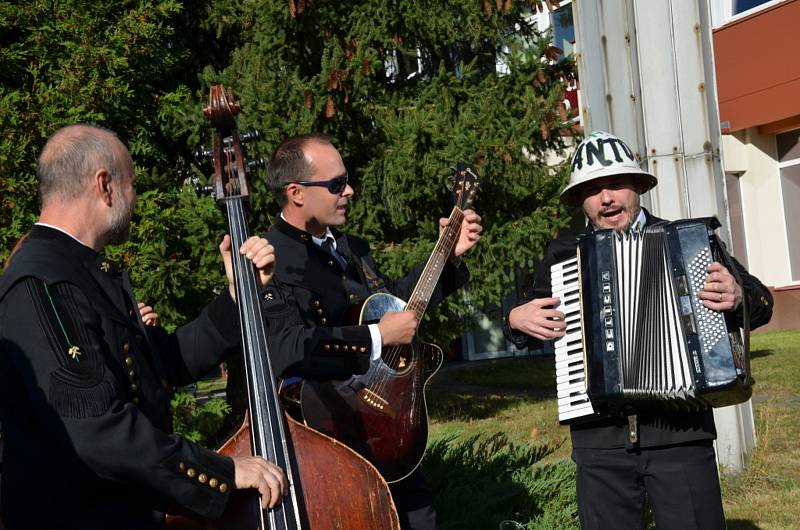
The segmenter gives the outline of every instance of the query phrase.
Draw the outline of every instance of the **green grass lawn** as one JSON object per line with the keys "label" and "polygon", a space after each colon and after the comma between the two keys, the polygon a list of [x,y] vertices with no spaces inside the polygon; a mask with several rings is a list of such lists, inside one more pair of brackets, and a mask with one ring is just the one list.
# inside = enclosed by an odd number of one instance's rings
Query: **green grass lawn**
{"label": "green grass lawn", "polygon": [[[569,456],[571,450],[568,428],[559,426],[554,398],[555,390],[552,359],[510,359],[472,363],[445,370],[434,378],[428,401],[431,423],[429,448],[442,452],[442,446],[464,444],[459,450],[474,453],[475,439],[488,439],[500,433],[513,450],[530,449],[537,456],[528,463],[527,471],[530,476],[543,475],[542,482],[555,489],[574,488],[574,480],[558,474],[573,469]],[[722,477],[723,497],[729,529],[751,530],[800,529],[800,370],[800,331],[762,334],[752,336],[752,371],[756,382],[753,399],[756,422],[757,445],[748,469],[739,475]],[[548,513],[534,510],[515,519],[527,523],[527,528],[568,528],[577,524],[572,514],[564,513],[551,522]],[[562,512],[575,508],[568,497],[551,502],[551,507]],[[426,458],[426,466],[435,468],[443,460],[438,453]],[[457,523],[450,528],[483,528],[470,524]],[[442,500],[445,513],[451,508]],[[550,480],[549,471],[560,480]],[[542,486],[529,486],[529,492]],[[540,494],[556,495],[554,490]],[[511,510],[507,505],[498,509]],[[442,513],[441,503],[436,507]],[[512,512],[507,518],[514,519]]]}
{"label": "green grass lawn", "polygon": [[[433,491],[441,530],[496,530],[504,523],[503,530],[556,530],[577,528],[574,474],[574,466],[570,459],[571,446],[568,428],[560,426],[557,420],[553,359],[518,358],[448,365],[436,375],[428,392],[430,423],[429,444],[423,463],[429,485]],[[786,530],[800,528],[800,331],[753,335],[751,344],[752,372],[756,381],[753,397],[757,442],[749,466],[742,474],[722,477],[723,500],[729,530]],[[224,380],[198,383],[197,395],[213,394],[224,389]],[[204,423],[195,417],[194,424]]]}

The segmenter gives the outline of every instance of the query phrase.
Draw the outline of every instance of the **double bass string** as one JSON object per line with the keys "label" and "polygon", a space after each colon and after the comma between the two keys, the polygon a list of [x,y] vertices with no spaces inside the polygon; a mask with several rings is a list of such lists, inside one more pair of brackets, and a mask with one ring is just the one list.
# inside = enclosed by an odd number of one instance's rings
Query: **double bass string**
{"label": "double bass string", "polygon": [[259,302],[256,278],[253,265],[237,252],[248,236],[247,225],[241,199],[233,198],[226,201],[232,244],[232,257],[242,332],[245,371],[248,377],[251,421],[250,426],[253,436],[253,454],[262,456],[283,468],[290,486],[290,495],[273,509],[268,511],[269,527],[265,526],[263,506],[260,512],[261,525],[265,528],[276,529],[287,529],[300,528],[298,506],[294,486],[293,468],[287,444],[287,438],[281,415],[281,409],[274,392],[272,401],[264,391],[274,386],[270,359],[267,351],[262,351],[261,345],[266,345],[266,335]]}

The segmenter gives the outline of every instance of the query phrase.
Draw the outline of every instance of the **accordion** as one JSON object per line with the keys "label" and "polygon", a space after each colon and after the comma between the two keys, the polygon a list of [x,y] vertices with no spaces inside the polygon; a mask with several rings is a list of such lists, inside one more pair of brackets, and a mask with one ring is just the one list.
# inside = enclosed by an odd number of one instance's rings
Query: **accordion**
{"label": "accordion", "polygon": [[704,287],[708,264],[718,260],[736,276],[736,270],[713,231],[719,224],[717,219],[685,220],[648,226],[639,232],[627,233],[603,229],[580,237],[576,257],[551,266],[552,293],[561,299],[560,310],[565,313],[565,336],[555,342],[556,373],[559,419],[564,424],[615,414],[630,414],[647,409],[696,410],[739,403],[750,398],[753,382],[749,372],[748,330],[746,316],[744,330],[727,321],[723,313],[706,308],[696,294]]}

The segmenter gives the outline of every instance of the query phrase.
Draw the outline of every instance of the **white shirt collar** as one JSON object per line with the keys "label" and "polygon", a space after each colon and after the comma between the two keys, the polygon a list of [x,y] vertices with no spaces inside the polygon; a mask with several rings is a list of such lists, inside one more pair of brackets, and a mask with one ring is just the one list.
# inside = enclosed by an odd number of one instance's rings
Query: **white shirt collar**
{"label": "white shirt collar", "polygon": [[640,232],[646,224],[646,216],[643,208],[640,207],[638,216],[631,225],[631,230]]}
{"label": "white shirt collar", "polygon": [[316,245],[321,247],[325,240],[329,238],[333,240],[333,249],[337,249],[336,241],[329,227],[326,227],[326,232],[324,238],[319,238],[312,235],[312,240]]}

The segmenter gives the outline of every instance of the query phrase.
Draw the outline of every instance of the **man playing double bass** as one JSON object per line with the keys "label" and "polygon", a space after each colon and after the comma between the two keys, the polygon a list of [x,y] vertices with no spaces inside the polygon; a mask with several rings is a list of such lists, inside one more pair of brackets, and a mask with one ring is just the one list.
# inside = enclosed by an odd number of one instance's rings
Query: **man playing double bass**
{"label": "man playing double bass", "polygon": [[[136,200],[134,168],[128,151],[112,132],[87,125],[73,125],[57,130],[45,144],[37,166],[41,206],[40,218],[14,256],[0,281],[0,421],[3,426],[4,446],[0,512],[6,525],[13,530],[72,529],[155,529],[163,527],[164,514],[171,501],[207,518],[221,515],[233,488],[257,488],[266,507],[277,504],[287,488],[283,470],[259,457],[224,457],[171,433],[170,387],[194,381],[220,361],[222,355],[238,346],[240,335],[230,263],[230,239],[226,236],[220,246],[230,286],[205,308],[197,319],[169,334],[159,327],[144,326],[126,273],[101,254],[105,246],[126,241]],[[262,289],[270,279],[275,260],[273,249],[264,239],[252,237],[238,250],[255,265]]]}
{"label": "man playing double bass", "polygon": [[[347,209],[353,193],[342,158],[327,136],[316,134],[307,134],[286,139],[276,149],[270,160],[268,183],[282,211],[266,235],[279,257],[275,275],[276,283],[270,287],[274,308],[266,309],[270,327],[282,321],[286,325],[274,327],[270,335],[270,348],[275,372],[284,377],[296,376],[320,380],[344,380],[352,375],[366,372],[372,359],[379,357],[383,348],[411,343],[418,323],[412,311],[388,312],[375,325],[349,325],[346,318],[349,311],[379,289],[385,289],[405,300],[419,279],[422,267],[418,267],[402,279],[394,281],[377,272],[367,241],[341,232],[337,228],[345,223]],[[389,485],[404,529],[432,529],[437,525],[431,495],[420,471],[414,471],[409,477]],[[472,210],[465,210],[458,241],[433,295],[432,305],[467,282],[469,273],[458,257],[472,248],[480,238],[480,217]],[[447,225],[447,219],[439,221],[442,226]]]}

